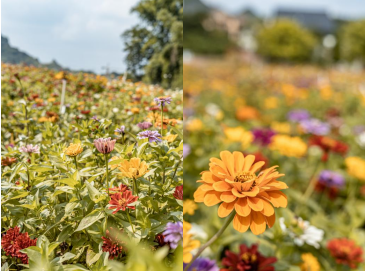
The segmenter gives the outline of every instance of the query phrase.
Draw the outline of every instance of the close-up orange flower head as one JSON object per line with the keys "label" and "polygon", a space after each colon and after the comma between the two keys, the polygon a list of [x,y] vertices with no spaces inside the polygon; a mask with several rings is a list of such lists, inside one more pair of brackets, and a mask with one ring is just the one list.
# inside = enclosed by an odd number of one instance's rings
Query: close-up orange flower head
{"label": "close-up orange flower head", "polygon": [[276,179],[284,175],[277,172],[277,165],[264,170],[257,174],[257,171],[265,164],[264,160],[254,163],[255,159],[255,155],[249,155],[245,156],[240,152],[221,151],[220,156],[221,160],[217,158],[210,158],[209,171],[202,172],[201,180],[196,182],[202,183],[193,195],[196,202],[202,202],[207,206],[213,206],[220,203],[218,210],[218,216],[222,218],[231,215],[235,215],[233,219],[233,228],[240,232],[246,232],[250,226],[251,231],[256,235],[263,233],[266,229],[266,224],[270,228],[275,224],[275,212],[273,207],[287,207],[287,198],[285,194],[279,190],[289,188],[285,183]]}

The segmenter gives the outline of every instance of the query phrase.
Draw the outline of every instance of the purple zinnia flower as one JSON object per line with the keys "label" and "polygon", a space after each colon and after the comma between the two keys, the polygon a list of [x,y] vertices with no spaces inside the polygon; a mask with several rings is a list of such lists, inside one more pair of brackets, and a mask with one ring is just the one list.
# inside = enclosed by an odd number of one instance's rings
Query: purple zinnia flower
{"label": "purple zinnia flower", "polygon": [[297,110],[293,110],[287,113],[289,114],[287,115],[288,119],[289,120],[293,122],[298,122],[302,121],[307,120],[310,118],[310,114],[307,110],[301,109],[295,109]]}
{"label": "purple zinnia flower", "polygon": [[164,232],[163,233],[165,242],[169,243],[170,247],[173,249],[177,248],[178,244],[182,241],[183,237],[183,223],[179,221],[179,222],[174,223],[170,222],[167,223],[167,226]]}
{"label": "purple zinnia flower", "polygon": [[[197,258],[192,264],[189,268],[188,271],[218,271],[220,270],[218,266],[217,267],[216,262],[215,260],[211,260],[207,258]],[[183,264],[183,268],[185,268],[187,265],[188,264]]]}
{"label": "purple zinnia flower", "polygon": [[149,140],[149,142],[161,142],[161,135],[156,131],[146,130],[137,134],[137,138],[139,139],[143,139],[148,138]]}
{"label": "purple zinnia flower", "polygon": [[149,129],[152,125],[152,123],[148,122],[140,122],[142,123],[138,123],[137,125],[140,129],[144,130]]}
{"label": "purple zinnia flower", "polygon": [[328,187],[335,187],[340,188],[344,186],[345,182],[345,181],[344,177],[340,174],[336,172],[328,170],[323,170],[319,175],[318,179],[319,183],[320,183]]}
{"label": "purple zinnia flower", "polygon": [[125,127],[123,124],[121,127],[116,129],[115,132],[123,134],[125,134]]}
{"label": "purple zinnia flower", "polygon": [[39,155],[40,151],[40,147],[36,145],[30,144],[28,144],[28,145],[20,147],[19,149],[21,152],[30,153],[38,153]]}
{"label": "purple zinnia flower", "polygon": [[191,150],[190,146],[187,144],[183,144],[183,158],[184,158],[190,154]]}
{"label": "purple zinnia flower", "polygon": [[317,119],[308,119],[310,120],[305,120],[300,122],[300,125],[302,129],[303,129],[305,133],[309,133],[311,134],[323,136],[328,134],[330,131],[330,125]]}
{"label": "purple zinnia flower", "polygon": [[166,103],[169,104],[171,103],[172,99],[171,97],[157,97],[159,98],[154,98],[154,101],[158,103],[158,105],[162,106],[164,107]]}
{"label": "purple zinnia flower", "polygon": [[98,121],[99,123],[99,120],[96,115],[91,118],[95,121]]}
{"label": "purple zinnia flower", "polygon": [[107,154],[113,151],[116,141],[116,139],[113,140],[112,141],[110,137],[108,138],[103,138],[95,139],[94,141],[94,145],[100,153]]}
{"label": "purple zinnia flower", "polygon": [[272,137],[276,134],[273,130],[269,129],[255,129],[251,131],[254,137],[254,142],[255,142],[263,146],[266,146],[270,144],[271,142]]}

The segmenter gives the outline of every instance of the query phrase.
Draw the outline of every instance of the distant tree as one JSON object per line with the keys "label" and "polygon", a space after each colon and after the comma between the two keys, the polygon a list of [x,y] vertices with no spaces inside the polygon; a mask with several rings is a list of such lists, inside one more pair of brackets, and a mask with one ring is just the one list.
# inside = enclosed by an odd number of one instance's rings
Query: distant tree
{"label": "distant tree", "polygon": [[301,62],[310,60],[316,41],[315,37],[311,32],[304,28],[294,21],[286,19],[279,19],[273,24],[266,26],[259,30],[257,35],[258,51],[259,54],[271,61],[278,61]]}
{"label": "distant tree", "polygon": [[164,87],[177,87],[182,88],[183,44],[183,0],[141,0],[132,10],[132,12],[137,12],[142,22],[130,29],[124,32],[122,36],[125,42],[125,50],[127,54],[126,60],[129,72],[133,74],[134,79],[143,80],[148,83],[160,84]]}
{"label": "distant tree", "polygon": [[359,21],[349,22],[342,27],[340,31],[340,58],[349,61],[359,60],[364,62],[365,56],[365,20],[361,20]]}

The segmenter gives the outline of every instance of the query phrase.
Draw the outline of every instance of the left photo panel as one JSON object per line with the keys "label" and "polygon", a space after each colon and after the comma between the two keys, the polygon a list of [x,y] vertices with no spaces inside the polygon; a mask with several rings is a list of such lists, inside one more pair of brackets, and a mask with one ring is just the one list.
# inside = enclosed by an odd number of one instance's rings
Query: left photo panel
{"label": "left photo panel", "polygon": [[127,1],[109,0],[101,1],[93,0],[39,1],[3,0],[1,24],[1,259],[1,271],[20,270],[111,271],[118,270],[182,270],[183,264],[183,84],[182,74],[183,58],[183,0],[133,0]]}

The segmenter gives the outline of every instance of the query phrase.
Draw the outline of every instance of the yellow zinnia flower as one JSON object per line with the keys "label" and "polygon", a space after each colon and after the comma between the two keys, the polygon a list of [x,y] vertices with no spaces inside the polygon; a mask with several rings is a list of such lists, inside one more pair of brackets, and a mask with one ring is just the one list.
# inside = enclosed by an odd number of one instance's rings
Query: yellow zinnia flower
{"label": "yellow zinnia flower", "polygon": [[289,134],[291,131],[291,125],[289,123],[285,122],[275,122],[271,123],[271,129],[278,133],[283,134]]}
{"label": "yellow zinnia flower", "polygon": [[77,143],[75,144],[71,143],[69,147],[65,150],[65,154],[69,156],[73,156],[72,157],[76,156],[82,152],[83,150],[83,146],[82,148],[81,143]]}
{"label": "yellow zinnia flower", "polygon": [[134,114],[138,114],[140,111],[140,109],[135,107],[133,108],[131,108],[131,112]]}
{"label": "yellow zinnia flower", "polygon": [[269,97],[264,100],[264,107],[267,109],[274,109],[278,107],[278,98],[273,96],[271,97]]}
{"label": "yellow zinnia flower", "polygon": [[318,271],[320,270],[320,266],[318,261],[316,257],[315,257],[310,253],[304,253],[306,254],[302,254],[301,257],[303,261],[303,262],[301,265],[301,271]]}
{"label": "yellow zinnia flower", "polygon": [[348,174],[364,182],[365,180],[365,160],[359,157],[347,157],[345,160],[345,162],[347,169]]}
{"label": "yellow zinnia flower", "polygon": [[198,119],[193,119],[189,121],[186,124],[186,129],[189,131],[198,131],[202,129],[203,125],[202,121]]}
{"label": "yellow zinnia flower", "polygon": [[176,133],[175,135],[174,134],[168,135],[162,138],[170,143],[174,141],[176,139],[178,135]]}
{"label": "yellow zinnia flower", "polygon": [[224,132],[229,141],[234,142],[239,142],[241,143],[243,148],[244,148],[248,147],[251,142],[253,141],[254,137],[252,133],[248,131],[241,127],[239,127],[231,128],[229,127],[224,129]]}
{"label": "yellow zinnia flower", "polygon": [[283,155],[291,157],[301,157],[306,154],[307,148],[307,144],[299,137],[292,137],[285,135],[276,135],[272,137],[272,141],[269,147],[271,150],[275,150],[282,154]]}
{"label": "yellow zinnia flower", "polygon": [[118,163],[118,168],[121,172],[121,175],[129,178],[133,178],[135,179],[141,177],[147,173],[148,171],[148,166],[146,162],[145,161],[141,161],[140,158],[131,158],[130,161],[126,160],[125,160],[119,164]]}
{"label": "yellow zinnia flower", "polygon": [[195,211],[198,207],[196,203],[192,200],[188,199],[183,202],[183,214],[186,214],[193,215]]}
{"label": "yellow zinnia flower", "polygon": [[192,260],[193,256],[192,257],[191,251],[199,247],[200,246],[200,242],[197,240],[192,240],[192,234],[190,234],[188,233],[192,226],[191,225],[191,224],[185,221],[183,221],[183,261],[184,263],[188,263]]}

